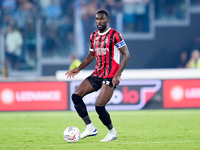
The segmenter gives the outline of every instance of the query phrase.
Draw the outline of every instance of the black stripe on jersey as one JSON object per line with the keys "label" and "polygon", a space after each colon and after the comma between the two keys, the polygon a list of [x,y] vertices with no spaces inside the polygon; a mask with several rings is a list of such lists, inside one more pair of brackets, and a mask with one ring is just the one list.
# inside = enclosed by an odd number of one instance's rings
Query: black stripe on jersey
{"label": "black stripe on jersey", "polygon": [[[101,34],[99,41],[98,50],[101,51],[101,41],[103,36]],[[102,59],[102,52],[100,52],[99,58],[100,62],[103,62]],[[98,74],[100,75],[101,73],[102,63],[100,63],[99,70],[98,68],[99,72]]]}
{"label": "black stripe on jersey", "polygon": [[[119,39],[120,39],[121,42],[123,40],[120,34],[119,35],[119,31],[117,34]],[[119,42],[117,42],[117,36],[114,40],[114,42],[115,44]]]}
{"label": "black stripe on jersey", "polygon": [[91,39],[94,40],[94,36],[96,32],[93,32],[92,35]]}
{"label": "black stripe on jersey", "polygon": [[108,71],[109,69],[108,76],[110,74],[112,66],[112,58],[114,46],[113,42],[114,38],[114,35],[116,32],[114,29],[113,32],[110,37],[110,39],[109,43],[110,41],[109,45],[110,43],[109,48],[109,68]]}
{"label": "black stripe on jersey", "polygon": [[121,42],[122,40],[122,38],[119,32],[118,31],[118,35]]}
{"label": "black stripe on jersey", "polygon": [[[90,39],[90,45],[91,43],[90,48],[92,49],[91,45],[92,47],[92,41],[94,38],[95,31],[94,33],[93,31],[92,36]],[[94,50],[94,47],[93,48]]]}
{"label": "black stripe on jersey", "polygon": [[[107,64],[106,61],[107,63],[106,58],[106,54],[104,60],[105,60],[104,63],[104,72],[102,76],[105,76],[107,67]],[[106,43],[107,45],[106,41],[105,41],[110,33],[110,30],[106,35],[104,39],[104,43],[103,48],[106,48]]]}
{"label": "black stripe on jersey", "polygon": [[[94,38],[94,39],[95,43],[94,47],[94,51],[96,48],[96,44],[97,42],[95,40],[96,40],[96,37],[98,37],[98,32],[96,30],[96,34]],[[96,72],[98,68],[95,67],[95,72],[98,73]],[[96,60],[96,67],[98,63]]]}
{"label": "black stripe on jersey", "polygon": [[96,47],[96,42],[97,44],[96,39],[97,36],[98,38],[98,31],[95,36],[93,38],[95,43],[94,48],[95,50]]}
{"label": "black stripe on jersey", "polygon": [[90,39],[94,40],[94,38],[95,32],[92,33],[92,38]]}

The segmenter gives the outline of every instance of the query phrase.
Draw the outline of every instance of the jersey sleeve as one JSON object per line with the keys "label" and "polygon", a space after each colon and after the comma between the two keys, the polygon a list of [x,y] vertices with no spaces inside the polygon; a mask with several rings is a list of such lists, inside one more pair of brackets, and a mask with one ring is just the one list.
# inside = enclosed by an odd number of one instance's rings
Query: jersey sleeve
{"label": "jersey sleeve", "polygon": [[94,33],[91,33],[90,38],[90,42],[89,51],[94,51],[94,47],[93,42],[94,44],[93,40],[94,42]]}
{"label": "jersey sleeve", "polygon": [[114,42],[116,43],[114,43],[117,48],[121,48],[122,47],[125,45],[126,45],[126,44],[123,37],[121,33],[117,32],[116,31],[114,38]]}

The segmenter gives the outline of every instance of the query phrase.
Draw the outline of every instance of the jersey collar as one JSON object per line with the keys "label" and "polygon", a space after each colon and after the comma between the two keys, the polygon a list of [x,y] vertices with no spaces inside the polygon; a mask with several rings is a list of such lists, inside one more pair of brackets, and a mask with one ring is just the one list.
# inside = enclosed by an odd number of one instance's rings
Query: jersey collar
{"label": "jersey collar", "polygon": [[98,34],[101,35],[107,34],[110,30],[112,28],[108,28],[108,30],[102,33],[99,32],[99,30],[98,30]]}

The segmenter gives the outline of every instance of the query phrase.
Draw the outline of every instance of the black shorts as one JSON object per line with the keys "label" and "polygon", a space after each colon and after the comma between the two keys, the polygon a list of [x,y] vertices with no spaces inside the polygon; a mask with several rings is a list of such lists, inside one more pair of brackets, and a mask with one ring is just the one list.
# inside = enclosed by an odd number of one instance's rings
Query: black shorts
{"label": "black shorts", "polygon": [[106,84],[110,86],[111,87],[113,87],[112,80],[112,78],[101,78],[91,75],[85,79],[88,79],[90,83],[95,90],[96,91],[97,91],[101,88],[102,84]]}

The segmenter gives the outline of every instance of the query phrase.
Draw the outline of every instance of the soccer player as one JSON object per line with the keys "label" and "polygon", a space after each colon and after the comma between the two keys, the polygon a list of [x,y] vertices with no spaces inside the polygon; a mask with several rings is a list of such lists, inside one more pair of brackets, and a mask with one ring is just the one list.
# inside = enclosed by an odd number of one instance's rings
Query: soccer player
{"label": "soccer player", "polygon": [[[76,90],[72,95],[72,99],[75,108],[78,114],[86,124],[86,129],[81,135],[81,139],[89,136],[93,136],[98,134],[97,130],[91,121],[89,116],[87,110],[86,106],[82,99],[86,95],[92,92],[96,91],[100,89],[100,91],[95,104],[95,109],[98,114],[101,121],[108,129],[108,133],[105,138],[100,141],[102,142],[111,141],[116,139],[118,135],[116,131],[113,126],[110,116],[105,107],[111,98],[113,94],[115,88],[119,83],[121,74],[125,67],[130,57],[128,49],[123,38],[121,34],[108,26],[109,20],[109,13],[105,10],[99,10],[96,14],[96,23],[98,30],[90,34],[90,46],[89,51],[83,62],[82,62],[78,68],[68,71],[65,75],[69,78],[73,78],[77,74],[84,68],[87,66],[96,58],[96,62],[95,71],[80,84]],[[120,53],[122,54],[122,59],[120,63]]]}

